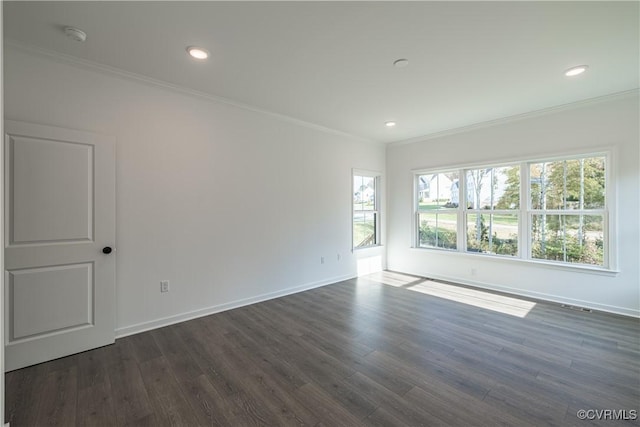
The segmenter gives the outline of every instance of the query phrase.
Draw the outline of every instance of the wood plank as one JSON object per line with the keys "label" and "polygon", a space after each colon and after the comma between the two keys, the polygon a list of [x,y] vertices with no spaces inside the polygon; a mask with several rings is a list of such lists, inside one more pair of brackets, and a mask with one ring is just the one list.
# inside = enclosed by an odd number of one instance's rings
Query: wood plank
{"label": "wood plank", "polygon": [[145,418],[153,414],[153,408],[150,402],[145,385],[140,373],[138,364],[134,361],[130,359],[126,359],[121,362],[111,364],[109,368],[109,379],[113,395],[113,402],[117,417],[117,423],[120,425],[125,425],[133,423]]}
{"label": "wood plank", "polygon": [[[434,418],[444,421],[448,425],[474,425],[478,419],[483,419],[483,425],[500,426],[510,426],[533,427],[537,424],[528,422],[526,418],[519,418],[506,413],[495,411],[494,407],[481,400],[467,398],[458,390],[445,384],[440,383],[437,387],[431,387],[427,390],[417,386],[407,393],[406,399],[409,404],[419,405]],[[465,401],[465,407],[458,405],[461,400]]]}
{"label": "wood plank", "polygon": [[339,401],[334,399],[325,391],[313,384],[306,384],[295,391],[295,396],[327,426],[333,426],[356,427],[364,425],[361,421],[346,409]]}
{"label": "wood plank", "polygon": [[148,360],[143,363],[139,364],[140,373],[146,389],[153,412],[161,418],[169,421],[171,425],[196,425],[197,421],[193,409],[185,399],[171,369],[170,365],[164,357],[161,356],[156,358]]}
{"label": "wood plank", "polygon": [[37,410],[35,425],[73,425],[76,423],[77,409],[77,367],[72,367],[65,369],[58,369],[53,371],[48,374],[40,390],[37,391],[42,394]]}
{"label": "wood plank", "polygon": [[171,366],[171,370],[178,380],[186,380],[196,378],[202,375],[203,371],[197,363],[185,349],[187,345],[178,332],[178,329],[174,327],[168,327],[150,331],[150,335],[152,336],[161,352]]}
{"label": "wood plank", "polygon": [[42,384],[47,377],[42,372],[38,372],[39,365],[25,368],[7,373],[5,379],[5,422],[14,425],[23,425],[28,426],[35,425],[38,405],[42,396]]}
{"label": "wood plank", "polygon": [[141,334],[137,334],[126,337],[122,339],[128,341],[133,351],[133,354],[137,362],[140,364],[145,362],[162,356],[162,352],[161,352],[153,338],[153,335],[148,333]]}
{"label": "wood plank", "polygon": [[204,374],[202,374],[196,378],[183,378],[180,384],[186,399],[194,410],[199,425],[214,426],[218,426],[239,425],[239,421],[234,413],[235,407],[230,401],[223,396],[213,387]]}
{"label": "wood plank", "polygon": [[97,426],[107,424],[115,424],[117,418],[113,402],[113,396],[109,384],[102,382],[90,385],[79,390],[78,394],[77,411],[77,425],[84,426]]}
{"label": "wood plank", "polygon": [[78,383],[78,389],[83,390],[86,388],[91,388],[98,385],[103,385],[108,382],[108,377],[104,359],[99,351],[87,351],[77,355]]}

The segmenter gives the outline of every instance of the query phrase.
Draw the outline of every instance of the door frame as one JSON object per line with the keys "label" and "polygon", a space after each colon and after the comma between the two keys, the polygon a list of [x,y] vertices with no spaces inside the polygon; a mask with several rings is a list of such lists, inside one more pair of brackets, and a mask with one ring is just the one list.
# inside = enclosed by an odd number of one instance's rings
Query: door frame
{"label": "door frame", "polygon": [[[6,397],[5,390],[4,346],[5,345],[4,332],[5,327],[4,322],[4,296],[5,292],[4,275],[4,172],[4,148],[0,152],[0,223],[3,225],[0,228],[0,256],[0,284],[0,380],[0,425],[4,425],[5,419],[5,401]],[[0,55],[0,135],[4,141],[4,84],[3,59],[4,55]],[[3,2],[0,2],[0,46],[3,46]]]}

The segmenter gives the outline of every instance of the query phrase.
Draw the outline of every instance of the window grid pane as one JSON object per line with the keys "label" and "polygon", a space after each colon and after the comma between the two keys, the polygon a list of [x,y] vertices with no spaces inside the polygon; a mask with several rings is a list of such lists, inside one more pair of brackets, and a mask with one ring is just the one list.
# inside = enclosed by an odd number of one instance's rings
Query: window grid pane
{"label": "window grid pane", "polygon": [[354,212],[353,225],[353,244],[354,248],[360,248],[370,246],[377,244],[377,212],[358,211],[360,212]]}
{"label": "window grid pane", "polygon": [[605,209],[605,157],[587,157],[550,162],[534,163],[530,165],[530,187],[532,210],[580,210]]}
{"label": "window grid pane", "polygon": [[428,211],[452,209],[457,209],[459,204],[459,171],[451,171],[431,174],[418,175],[417,180],[417,205],[419,211]]}
{"label": "window grid pane", "polygon": [[430,247],[448,249],[457,249],[457,213],[418,213],[418,225],[419,229],[418,244],[419,247]]}
{"label": "window grid pane", "polygon": [[520,206],[520,165],[474,169],[466,170],[466,187],[467,209],[474,210],[518,210]]}
{"label": "window grid pane", "polygon": [[518,256],[518,215],[514,214],[473,214],[471,213],[466,215],[467,219],[466,223],[467,229],[467,251],[500,255]]}

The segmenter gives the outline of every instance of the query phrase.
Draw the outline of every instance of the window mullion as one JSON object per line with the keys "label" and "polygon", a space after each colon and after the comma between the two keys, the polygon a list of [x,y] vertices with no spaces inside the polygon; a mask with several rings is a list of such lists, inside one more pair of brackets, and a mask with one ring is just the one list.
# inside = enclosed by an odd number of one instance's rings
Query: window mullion
{"label": "window mullion", "polygon": [[421,247],[420,242],[420,202],[421,198],[420,191],[420,176],[415,174],[414,179],[414,216],[413,244],[415,248]]}
{"label": "window mullion", "polygon": [[530,175],[530,166],[527,162],[520,164],[520,189],[519,220],[519,257],[523,259],[531,259],[531,252],[530,248],[532,239],[531,230],[531,218],[530,216],[532,196],[530,192],[531,190]]}
{"label": "window mullion", "polygon": [[[603,214],[603,228],[604,226],[603,235],[603,242],[610,242],[609,237],[610,227],[608,211]],[[612,265],[612,261],[610,257],[610,252],[611,250],[610,245],[605,244],[603,248],[603,257],[604,267],[609,268],[616,267]]]}
{"label": "window mullion", "polygon": [[466,208],[468,205],[467,197],[466,174],[466,170],[459,170],[459,182],[458,189],[459,191],[457,217],[457,244],[459,252],[467,252],[466,220]]}

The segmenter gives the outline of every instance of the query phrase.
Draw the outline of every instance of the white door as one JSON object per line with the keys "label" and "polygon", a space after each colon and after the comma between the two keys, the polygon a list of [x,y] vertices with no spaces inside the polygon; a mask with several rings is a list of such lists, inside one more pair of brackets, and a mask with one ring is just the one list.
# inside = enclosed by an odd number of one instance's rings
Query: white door
{"label": "white door", "polygon": [[115,145],[112,138],[91,133],[11,121],[5,121],[5,367],[8,371],[113,343],[115,330],[115,253],[108,253],[115,243]]}

